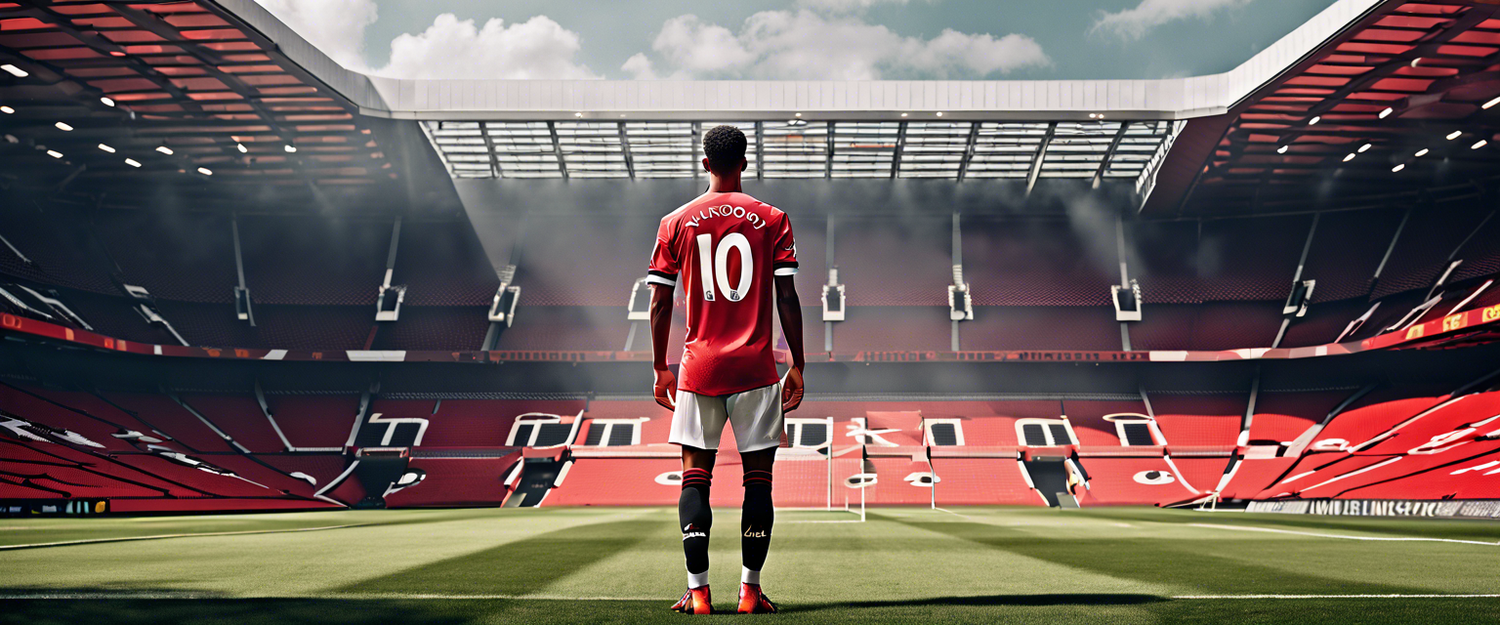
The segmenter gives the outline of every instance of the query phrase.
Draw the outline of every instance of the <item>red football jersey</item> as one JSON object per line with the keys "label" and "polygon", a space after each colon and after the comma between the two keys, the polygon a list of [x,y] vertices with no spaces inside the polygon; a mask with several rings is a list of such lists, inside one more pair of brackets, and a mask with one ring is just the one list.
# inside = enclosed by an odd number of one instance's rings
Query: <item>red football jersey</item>
{"label": "red football jersey", "polygon": [[647,282],[682,287],[686,306],[687,332],[678,378],[679,389],[707,396],[728,395],[774,384],[779,380],[772,353],[773,335],[773,276],[795,275],[797,268],[796,249],[788,217],[784,212],[743,193],[707,193],[662,218],[648,272]]}

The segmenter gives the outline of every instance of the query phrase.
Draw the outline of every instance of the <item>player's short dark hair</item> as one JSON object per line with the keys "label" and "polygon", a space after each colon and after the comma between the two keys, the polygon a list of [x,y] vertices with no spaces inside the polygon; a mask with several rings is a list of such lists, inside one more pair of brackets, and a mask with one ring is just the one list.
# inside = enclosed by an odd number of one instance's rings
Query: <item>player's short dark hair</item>
{"label": "player's short dark hair", "polygon": [[741,162],[745,157],[747,146],[747,139],[743,132],[734,126],[721,125],[710,129],[703,134],[702,142],[704,154],[708,160],[710,168],[717,172],[721,172],[737,169]]}

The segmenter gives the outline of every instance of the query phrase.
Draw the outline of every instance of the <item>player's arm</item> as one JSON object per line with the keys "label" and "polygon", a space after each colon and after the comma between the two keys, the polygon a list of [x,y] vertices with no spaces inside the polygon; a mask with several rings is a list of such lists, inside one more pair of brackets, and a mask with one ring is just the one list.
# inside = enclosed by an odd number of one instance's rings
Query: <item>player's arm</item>
{"label": "player's arm", "polygon": [[782,392],[783,413],[794,410],[799,406],[803,396],[803,380],[802,375],[805,364],[803,344],[802,319],[800,301],[795,288],[794,276],[790,275],[775,276],[776,304],[781,324],[792,359],[792,365],[788,373]]}
{"label": "player's arm", "polygon": [[674,411],[677,388],[675,377],[667,367],[667,352],[672,323],[673,296],[679,275],[679,263],[671,243],[675,234],[672,222],[663,219],[657,235],[647,272],[646,281],[652,289],[652,297],[649,310],[649,320],[651,331],[654,376],[653,395],[658,404]]}
{"label": "player's arm", "polygon": [[651,283],[652,297],[649,310],[654,374],[653,395],[658,404],[669,409],[675,409],[676,381],[667,364],[667,351],[672,322],[674,287],[666,284]]}

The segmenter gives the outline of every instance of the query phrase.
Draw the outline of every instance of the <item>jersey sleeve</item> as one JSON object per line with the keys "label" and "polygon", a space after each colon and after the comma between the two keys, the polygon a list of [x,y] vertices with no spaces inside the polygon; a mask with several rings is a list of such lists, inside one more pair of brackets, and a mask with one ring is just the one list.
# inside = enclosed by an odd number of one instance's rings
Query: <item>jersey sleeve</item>
{"label": "jersey sleeve", "polygon": [[773,254],[773,274],[777,276],[788,276],[795,275],[798,271],[798,265],[795,242],[789,218],[783,212],[780,227],[780,231],[777,237]]}
{"label": "jersey sleeve", "polygon": [[648,269],[647,283],[658,284],[672,287],[676,287],[679,270],[679,261],[676,257],[676,252],[671,243],[672,239],[672,222],[663,220],[659,228],[658,234],[654,245]]}

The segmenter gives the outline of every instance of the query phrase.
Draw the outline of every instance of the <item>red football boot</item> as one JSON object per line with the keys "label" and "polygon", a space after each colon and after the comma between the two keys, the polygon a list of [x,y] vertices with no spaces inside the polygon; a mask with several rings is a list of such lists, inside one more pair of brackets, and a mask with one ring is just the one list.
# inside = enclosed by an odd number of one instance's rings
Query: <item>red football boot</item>
{"label": "red football boot", "polygon": [[753,614],[776,613],[777,608],[764,593],[759,585],[742,583],[739,596],[738,613],[743,614]]}
{"label": "red football boot", "polygon": [[695,614],[706,615],[712,613],[709,586],[689,589],[677,603],[672,606],[672,610],[687,614]]}

